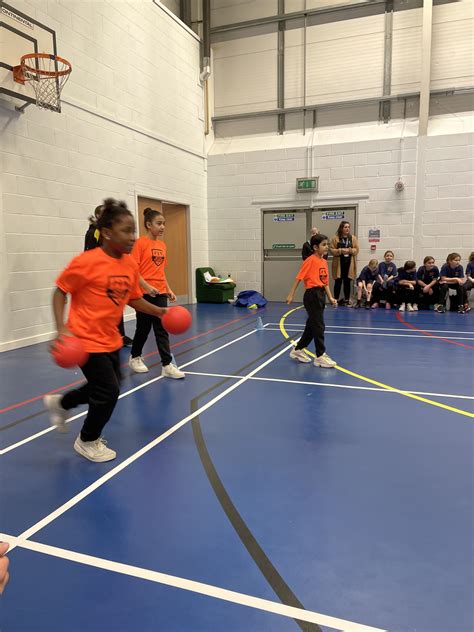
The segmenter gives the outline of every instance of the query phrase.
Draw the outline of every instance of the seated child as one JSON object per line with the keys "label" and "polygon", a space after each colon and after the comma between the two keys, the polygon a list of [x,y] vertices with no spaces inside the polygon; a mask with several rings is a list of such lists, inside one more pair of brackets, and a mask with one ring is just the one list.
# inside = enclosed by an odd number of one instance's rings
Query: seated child
{"label": "seated child", "polygon": [[390,309],[394,299],[395,282],[398,272],[397,267],[394,261],[394,254],[392,250],[387,250],[384,255],[384,261],[379,264],[377,279],[373,289],[374,303],[371,307],[378,307],[378,301],[385,301],[385,308]]}
{"label": "seated child", "polygon": [[371,296],[373,287],[377,279],[378,271],[378,262],[375,258],[369,261],[368,265],[363,268],[359,275],[356,282],[357,284],[357,302],[355,308],[361,308],[362,295],[364,294],[366,298],[365,308],[370,310],[371,304]]}
{"label": "seated child", "polygon": [[461,256],[457,253],[450,253],[447,258],[446,262],[442,267],[440,273],[440,304],[437,311],[441,313],[446,312],[446,300],[450,289],[455,290],[458,300],[458,312],[463,314],[469,312],[470,308],[467,297],[469,291],[472,287],[472,283],[464,274],[464,270],[461,264]]}
{"label": "seated child", "polygon": [[398,311],[418,311],[417,284],[416,271],[416,263],[413,261],[406,261],[403,267],[398,269],[398,276],[396,280],[396,298],[400,306]]}
{"label": "seated child", "polygon": [[436,310],[439,302],[439,270],[435,265],[435,259],[431,256],[427,256],[424,258],[423,265],[417,270],[417,277],[419,306],[428,309],[433,305]]}

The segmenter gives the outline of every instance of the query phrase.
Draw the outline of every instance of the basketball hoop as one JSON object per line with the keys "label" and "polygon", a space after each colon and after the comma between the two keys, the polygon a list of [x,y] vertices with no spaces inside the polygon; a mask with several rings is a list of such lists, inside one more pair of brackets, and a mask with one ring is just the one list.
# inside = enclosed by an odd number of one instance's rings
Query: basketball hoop
{"label": "basketball hoop", "polygon": [[61,112],[60,101],[61,92],[72,70],[72,66],[70,62],[61,57],[44,53],[35,53],[21,56],[20,65],[13,67],[13,76],[15,81],[24,84],[28,81],[35,92],[36,98],[36,104],[38,107],[58,112]]}

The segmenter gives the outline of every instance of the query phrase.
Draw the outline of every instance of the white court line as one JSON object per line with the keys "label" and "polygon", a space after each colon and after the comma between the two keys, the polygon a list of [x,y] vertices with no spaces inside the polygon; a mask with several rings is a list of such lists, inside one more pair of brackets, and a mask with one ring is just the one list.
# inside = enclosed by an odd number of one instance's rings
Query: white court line
{"label": "white court line", "polygon": [[[439,339],[444,340],[463,340],[474,341],[474,337],[451,337],[429,336],[417,334],[411,334],[407,333],[399,334],[379,333],[367,332],[339,331],[330,331],[326,330],[326,334],[352,335],[357,336],[374,336],[397,337],[419,338],[427,340]],[[285,326],[286,332],[293,332],[300,333],[304,330]],[[278,328],[268,327],[265,331],[282,331]]]}
{"label": "white court line", "polygon": [[381,629],[326,615],[312,611],[285,605],[277,602],[222,588],[212,585],[184,578],[88,555],[69,550],[32,541],[15,542],[16,538],[1,534],[2,539],[13,543],[12,549],[16,546],[46,555],[100,569],[188,591],[209,597],[271,613],[290,618],[309,622],[348,632],[386,632]]}
{"label": "white court line", "polygon": [[[408,331],[403,327],[388,328],[382,327],[376,327],[368,326],[366,327],[358,326],[327,325],[326,324],[326,328],[348,329],[363,330],[368,329],[372,330],[387,331]],[[448,330],[441,330],[423,329],[423,331],[434,333],[443,333],[466,334],[470,334],[474,335],[474,331]],[[291,325],[293,327],[301,327],[301,329],[304,329],[305,325],[296,323]],[[281,324],[276,322],[271,322],[266,325],[273,326],[278,326]]]}
{"label": "white court line", "polygon": [[[371,387],[317,382],[275,378],[257,377],[253,377],[248,381],[263,381],[315,386],[371,391],[386,393],[399,394],[395,391],[377,387]],[[418,395],[445,398],[449,398],[470,400],[474,400],[474,396],[438,393],[413,391],[408,391],[404,390],[404,392],[411,394]],[[192,375],[205,376],[219,378],[224,378],[239,379],[243,376],[237,375],[229,375],[212,373],[186,372]]]}
{"label": "white court line", "polygon": [[190,421],[211,407],[246,382],[257,373],[281,355],[289,350],[294,345],[290,344],[285,346],[279,351],[238,381],[230,386],[221,393],[192,413],[180,421],[111,470],[61,506],[18,536],[18,539],[23,540],[27,539],[42,529],[78,503],[113,477],[174,433]]}
{"label": "white court line", "polygon": [[[224,344],[219,347],[184,364],[179,367],[181,369],[191,365],[209,356],[257,332],[257,329],[252,329],[251,331],[229,342]],[[0,449],[0,456],[9,452],[54,430],[56,428],[51,426],[47,428],[3,449]],[[163,379],[161,375],[150,380],[119,395],[119,399],[123,398],[153,383]],[[66,419],[66,423],[69,423],[87,414],[87,410]]]}

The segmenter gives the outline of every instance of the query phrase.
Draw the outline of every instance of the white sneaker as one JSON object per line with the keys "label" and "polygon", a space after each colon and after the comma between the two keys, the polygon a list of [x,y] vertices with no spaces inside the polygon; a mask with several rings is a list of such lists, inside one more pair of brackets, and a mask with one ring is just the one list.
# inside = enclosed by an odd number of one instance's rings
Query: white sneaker
{"label": "white sneaker", "polygon": [[405,312],[405,303],[402,303],[399,308],[399,311],[403,312],[404,310]]}
{"label": "white sneaker", "polygon": [[141,356],[137,356],[139,357],[130,357],[129,362],[129,366],[134,372],[139,373],[145,373],[149,371],[148,367],[145,364]]}
{"label": "white sneaker", "polygon": [[293,359],[298,361],[302,363],[309,363],[312,361],[311,360],[306,353],[302,350],[292,349],[290,352],[289,356]]}
{"label": "white sneaker", "polygon": [[50,422],[52,426],[56,427],[57,430],[61,432],[67,432],[68,430],[65,423],[68,416],[68,411],[63,408],[60,403],[63,395],[56,394],[43,396],[43,402],[49,414]]}
{"label": "white sneaker", "polygon": [[407,306],[407,311],[411,312],[415,311],[413,306],[411,305],[413,304],[408,303]]}
{"label": "white sneaker", "polygon": [[74,443],[74,448],[77,453],[89,460],[95,462],[104,462],[112,460],[116,458],[116,452],[106,446],[106,441],[101,437],[95,441],[87,442],[82,441],[79,434]]}
{"label": "white sneaker", "polygon": [[324,368],[332,368],[336,367],[337,363],[328,356],[325,352],[322,356],[318,357],[314,360],[314,366],[318,366]]}
{"label": "white sneaker", "polygon": [[418,305],[416,304],[412,304],[412,307],[413,311],[418,311]]}
{"label": "white sneaker", "polygon": [[171,363],[171,364],[167,365],[162,368],[162,376],[168,378],[177,379],[181,379],[185,378],[185,373],[179,370],[175,365]]}

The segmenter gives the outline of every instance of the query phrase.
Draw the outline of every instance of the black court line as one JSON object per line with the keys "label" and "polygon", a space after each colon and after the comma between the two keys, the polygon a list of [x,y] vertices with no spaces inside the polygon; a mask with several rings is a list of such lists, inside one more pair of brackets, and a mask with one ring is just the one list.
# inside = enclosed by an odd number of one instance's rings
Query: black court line
{"label": "black court line", "polygon": [[[245,324],[212,338],[212,339],[206,341],[195,345],[189,348],[174,354],[175,358],[180,357],[190,352],[211,344],[221,339],[249,326],[249,322]],[[47,413],[46,409],[41,409],[41,410],[26,416],[0,427],[0,432],[8,430],[22,423],[23,423]],[[148,366],[149,369],[155,368],[161,364],[161,360]],[[125,377],[131,377],[135,373],[130,373]]]}
{"label": "black court line", "polygon": [[[283,604],[301,609],[306,609],[285,581],[262,548],[236,508],[223,484],[213,463],[204,438],[200,422],[199,414],[192,421],[193,434],[200,459],[208,479],[221,506],[241,541],[265,578],[275,593]],[[207,395],[233,378],[225,378],[201,393],[191,400],[191,412],[194,413],[199,407],[199,399]],[[286,341],[278,344],[240,368],[233,374],[238,375],[274,351],[285,345]],[[320,627],[316,624],[295,619],[296,623],[303,632],[322,632]]]}
{"label": "black court line", "polygon": [[[233,329],[214,337],[211,339],[198,344],[173,354],[176,359],[190,352],[209,345],[217,341],[250,326],[248,322]],[[147,366],[150,368],[155,368],[161,364],[161,360],[157,362]],[[256,327],[251,326],[251,330]],[[172,352],[172,346],[171,349]]]}

